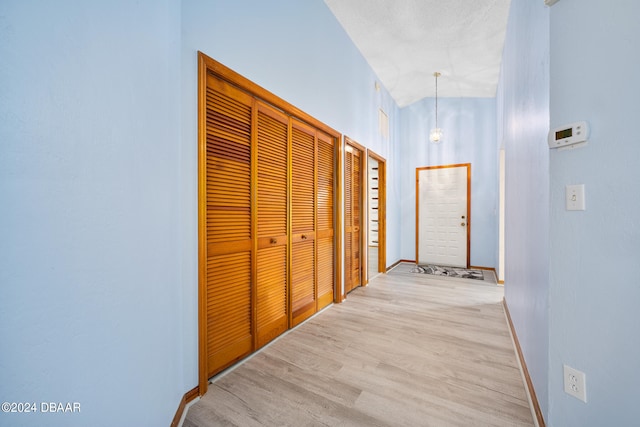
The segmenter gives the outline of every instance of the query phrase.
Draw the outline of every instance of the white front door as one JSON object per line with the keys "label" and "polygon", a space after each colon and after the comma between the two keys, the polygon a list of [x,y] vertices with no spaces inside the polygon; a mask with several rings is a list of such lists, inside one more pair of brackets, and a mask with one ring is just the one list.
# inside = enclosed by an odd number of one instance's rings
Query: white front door
{"label": "white front door", "polygon": [[468,182],[470,175],[470,164],[423,168],[417,168],[417,244],[416,244],[418,264],[432,264],[468,268],[469,207],[468,200]]}

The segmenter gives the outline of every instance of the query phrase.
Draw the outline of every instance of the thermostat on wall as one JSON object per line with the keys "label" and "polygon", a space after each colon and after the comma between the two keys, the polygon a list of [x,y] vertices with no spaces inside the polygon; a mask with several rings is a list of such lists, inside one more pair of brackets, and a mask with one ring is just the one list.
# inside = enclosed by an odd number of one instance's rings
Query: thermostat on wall
{"label": "thermostat on wall", "polygon": [[587,141],[589,132],[589,127],[586,121],[580,121],[550,130],[548,137],[548,143],[550,148],[556,148],[583,143]]}

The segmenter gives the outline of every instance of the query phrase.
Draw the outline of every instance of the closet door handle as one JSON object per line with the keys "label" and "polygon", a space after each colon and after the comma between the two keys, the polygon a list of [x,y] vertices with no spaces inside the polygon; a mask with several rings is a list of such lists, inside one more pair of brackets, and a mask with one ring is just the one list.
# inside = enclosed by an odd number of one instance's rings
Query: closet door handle
{"label": "closet door handle", "polygon": [[270,240],[270,242],[272,245],[277,243],[277,239],[272,237]]}
{"label": "closet door handle", "polygon": [[307,236],[305,235],[301,235],[301,239],[304,240],[308,239],[307,238]]}

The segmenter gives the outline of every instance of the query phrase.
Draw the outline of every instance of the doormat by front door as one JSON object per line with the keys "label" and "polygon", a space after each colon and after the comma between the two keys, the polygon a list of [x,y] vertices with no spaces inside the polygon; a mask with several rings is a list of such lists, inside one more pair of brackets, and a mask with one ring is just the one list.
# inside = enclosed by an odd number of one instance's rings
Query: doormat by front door
{"label": "doormat by front door", "polygon": [[456,267],[441,266],[426,264],[418,265],[410,272],[417,273],[428,274],[438,276],[442,276],[467,279],[484,280],[484,275],[482,270],[474,269],[468,269]]}

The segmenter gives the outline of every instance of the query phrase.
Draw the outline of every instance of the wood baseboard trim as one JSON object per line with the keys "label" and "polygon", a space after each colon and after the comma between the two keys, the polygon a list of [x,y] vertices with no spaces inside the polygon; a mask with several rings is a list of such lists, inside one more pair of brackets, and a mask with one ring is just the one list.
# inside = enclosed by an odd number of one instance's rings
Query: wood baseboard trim
{"label": "wood baseboard trim", "polygon": [[[471,266],[468,268],[473,269],[478,269],[482,270],[493,271],[495,275],[496,271],[495,268],[491,267],[475,266]],[[497,273],[496,276],[497,278]]]}
{"label": "wood baseboard trim", "polygon": [[187,404],[199,396],[199,388],[197,385],[196,387],[186,392],[183,396],[180,402],[177,410],[170,427],[177,427],[179,424]]}
{"label": "wood baseboard trim", "polygon": [[545,427],[546,425],[544,421],[543,415],[539,405],[535,391],[522,351],[510,314],[507,303],[505,298],[503,298],[503,306],[505,314],[517,354],[520,362],[520,366],[526,383],[530,400],[532,407],[532,411],[535,415],[538,427]]}
{"label": "wood baseboard trim", "polygon": [[387,272],[399,265],[399,264],[404,262],[411,263],[417,263],[415,262],[417,261],[413,260],[400,259],[390,266],[386,268],[386,272]]}

